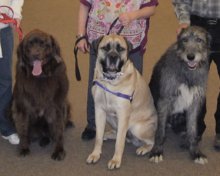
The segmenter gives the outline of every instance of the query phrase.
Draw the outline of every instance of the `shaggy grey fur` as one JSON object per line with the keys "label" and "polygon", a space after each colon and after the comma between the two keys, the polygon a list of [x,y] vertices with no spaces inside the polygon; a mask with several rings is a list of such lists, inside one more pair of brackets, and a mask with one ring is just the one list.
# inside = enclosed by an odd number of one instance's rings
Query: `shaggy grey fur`
{"label": "shaggy grey fur", "polygon": [[[155,144],[150,155],[150,160],[154,162],[159,162],[163,160],[163,145],[165,137],[165,131],[167,123],[170,118],[174,118],[174,121],[185,121],[186,143],[192,158],[197,163],[203,164],[207,162],[206,156],[199,150],[197,136],[197,118],[202,106],[201,106],[205,101],[206,88],[209,66],[209,62],[208,57],[209,53],[210,37],[208,33],[200,27],[193,26],[183,30],[179,35],[176,43],[175,43],[168,49],[155,66],[153,72],[150,83],[150,87],[158,114],[158,128],[156,134]],[[171,125],[175,125],[175,123],[171,123]]]}

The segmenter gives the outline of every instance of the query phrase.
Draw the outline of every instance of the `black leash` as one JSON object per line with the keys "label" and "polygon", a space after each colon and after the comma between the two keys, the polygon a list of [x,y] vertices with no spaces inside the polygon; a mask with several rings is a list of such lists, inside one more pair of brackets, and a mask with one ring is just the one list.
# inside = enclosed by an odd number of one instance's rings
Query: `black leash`
{"label": "black leash", "polygon": [[[89,45],[88,39],[87,36],[84,35],[84,36],[78,38],[75,42],[74,48],[75,64],[75,74],[77,81],[80,81],[81,80],[81,76],[79,67],[78,62],[78,49],[77,44],[83,39],[85,39],[88,45]],[[114,26],[117,22],[119,18],[117,17],[112,23],[107,34],[108,36],[110,32]],[[117,35],[120,35],[121,31],[123,30],[124,26],[121,26],[117,33]]]}
{"label": "black leash", "polygon": [[[112,29],[115,25],[117,22],[119,18],[118,16],[112,23],[107,34],[108,35],[109,35]],[[124,28],[124,26],[121,26],[117,33],[115,34],[120,35],[121,32]]]}
{"label": "black leash", "polygon": [[80,81],[81,80],[81,76],[78,63],[78,49],[77,44],[83,39],[85,39],[88,45],[88,40],[86,36],[81,36],[83,37],[79,37],[76,41],[74,46],[74,50],[75,62],[75,74],[77,81]]}

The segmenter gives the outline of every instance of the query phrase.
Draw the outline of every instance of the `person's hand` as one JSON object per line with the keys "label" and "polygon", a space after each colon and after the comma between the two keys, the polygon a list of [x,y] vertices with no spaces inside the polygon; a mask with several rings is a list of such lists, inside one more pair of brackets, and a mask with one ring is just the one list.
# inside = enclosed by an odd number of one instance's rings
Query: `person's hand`
{"label": "person's hand", "polygon": [[81,52],[85,53],[89,51],[89,46],[86,40],[87,39],[82,39],[78,42],[77,47]]}
{"label": "person's hand", "polygon": [[15,26],[19,28],[21,23],[21,19],[15,18],[16,22],[17,22],[17,26]]}
{"label": "person's hand", "polygon": [[179,25],[179,28],[178,26],[176,33],[177,31],[177,35],[179,35],[183,28],[184,29],[190,26],[188,25],[190,24],[184,23],[183,23]]}
{"label": "person's hand", "polygon": [[128,25],[134,20],[134,16],[132,12],[126,12],[119,15],[119,20],[123,26],[127,26]]}
{"label": "person's hand", "polygon": [[10,23],[9,25],[13,28],[17,27],[18,28],[19,28],[21,23],[21,19],[16,18],[13,20],[16,20],[16,27],[14,24]]}

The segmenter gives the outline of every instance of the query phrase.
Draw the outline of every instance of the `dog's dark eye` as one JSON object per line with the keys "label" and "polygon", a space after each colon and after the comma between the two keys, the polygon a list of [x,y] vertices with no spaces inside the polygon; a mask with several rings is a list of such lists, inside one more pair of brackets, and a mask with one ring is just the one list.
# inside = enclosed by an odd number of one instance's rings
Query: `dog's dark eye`
{"label": "dog's dark eye", "polygon": [[44,44],[44,42],[43,41],[39,41],[40,46],[43,46]]}
{"label": "dog's dark eye", "polygon": [[188,43],[188,39],[186,38],[182,38],[182,42],[186,43],[187,41]]}
{"label": "dog's dark eye", "polygon": [[196,42],[201,43],[203,40],[200,38],[196,38]]}
{"label": "dog's dark eye", "polygon": [[47,48],[50,48],[50,44],[45,44],[46,49]]}
{"label": "dog's dark eye", "polygon": [[117,49],[118,52],[121,52],[125,50],[126,49],[122,47],[118,44],[116,49]]}
{"label": "dog's dark eye", "polygon": [[110,44],[106,44],[108,45],[101,47],[101,49],[107,52],[110,50]]}
{"label": "dog's dark eye", "polygon": [[32,40],[28,42],[28,45],[32,46],[34,43],[34,41]]}

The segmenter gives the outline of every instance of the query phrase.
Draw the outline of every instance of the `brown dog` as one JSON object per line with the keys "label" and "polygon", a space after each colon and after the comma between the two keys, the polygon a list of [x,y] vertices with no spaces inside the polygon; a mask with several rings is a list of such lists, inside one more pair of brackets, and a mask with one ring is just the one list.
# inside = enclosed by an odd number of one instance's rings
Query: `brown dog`
{"label": "brown dog", "polygon": [[70,118],[70,107],[67,99],[67,95],[69,86],[68,79],[66,73],[66,67],[60,53],[60,48],[58,44],[52,36],[44,32],[38,30],[34,30],[27,34],[19,45],[17,51],[16,79],[13,95],[12,110],[12,115],[20,140],[20,155],[25,156],[30,153],[29,146],[29,141],[34,137],[40,137],[40,145],[43,146],[47,145],[52,138],[55,142],[55,148],[51,157],[55,160],[62,160],[65,156],[65,152],[63,146],[63,134],[64,128]]}
{"label": "brown dog", "polygon": [[[107,35],[93,43],[94,47],[97,48],[97,59],[94,78],[94,84],[92,91],[95,103],[96,125],[97,132],[96,137],[95,147],[93,151],[89,156],[86,163],[96,163],[100,157],[103,139],[116,139],[115,154],[108,164],[108,168],[111,169],[119,168],[120,166],[125,143],[126,135],[132,143],[140,147],[136,150],[137,155],[143,155],[150,151],[154,144],[154,137],[156,126],[157,116],[152,97],[147,84],[128,58],[128,53],[131,47],[129,43],[122,36],[114,35]],[[106,119],[113,129],[104,135]]]}

